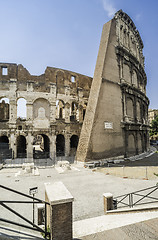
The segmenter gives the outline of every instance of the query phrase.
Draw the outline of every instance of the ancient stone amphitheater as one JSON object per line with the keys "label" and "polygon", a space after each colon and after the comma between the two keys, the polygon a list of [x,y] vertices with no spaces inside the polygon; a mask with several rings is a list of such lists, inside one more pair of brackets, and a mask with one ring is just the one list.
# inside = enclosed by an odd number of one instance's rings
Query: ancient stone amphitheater
{"label": "ancient stone amphitheater", "polygon": [[[1,159],[8,158],[27,158],[27,162],[39,158],[49,158],[53,159],[56,156],[76,156],[77,161],[87,161],[91,159],[100,159],[118,156],[122,156],[126,157],[138,154],[148,150],[149,146],[148,135],[148,109],[149,101],[146,95],[146,90],[147,78],[144,70],[143,43],[139,33],[130,17],[121,10],[115,14],[114,18],[104,25],[94,74],[93,78],[69,71],[51,67],[47,67],[43,75],[37,76],[32,75],[21,65],[9,63],[0,63],[0,155]],[[20,105],[26,113],[26,117],[18,117]]]}

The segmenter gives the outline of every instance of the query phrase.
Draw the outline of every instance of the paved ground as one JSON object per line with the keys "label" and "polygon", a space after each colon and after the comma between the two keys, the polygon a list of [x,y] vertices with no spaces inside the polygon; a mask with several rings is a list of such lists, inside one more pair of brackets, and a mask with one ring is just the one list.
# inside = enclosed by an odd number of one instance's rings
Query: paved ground
{"label": "paved ground", "polygon": [[[131,166],[129,167],[134,166],[132,167],[137,166],[158,166],[158,152],[155,153],[150,155],[150,154],[148,155],[144,158],[139,160],[139,159],[135,161],[126,160],[126,161],[118,163],[120,164],[115,164],[118,166],[122,165],[127,166]],[[155,147],[158,151],[158,146],[156,146]],[[115,165],[114,163],[113,165]]]}
{"label": "paved ground", "polygon": [[98,234],[93,234],[83,237],[82,240],[125,240],[144,240],[142,239],[149,240],[158,240],[158,227],[157,229],[158,222],[158,218],[154,218],[156,219],[152,219],[145,221],[144,221],[137,223],[128,225],[110,230],[96,233]]}
{"label": "paved ground", "polygon": [[[111,192],[115,196],[148,187],[155,185],[158,181],[153,180],[124,179],[112,176],[106,175],[102,173],[94,172],[90,169],[84,168],[82,164],[73,164],[72,170],[68,170],[60,174],[55,168],[39,169],[40,176],[33,176],[29,174],[15,176],[20,169],[2,169],[0,172],[0,184],[10,187],[27,194],[29,193],[29,188],[37,186],[38,188],[38,192],[35,196],[44,200],[44,183],[49,182],[62,181],[74,197],[74,205],[73,209],[74,221],[83,220],[83,219],[92,218],[103,215],[103,193],[107,192]],[[21,212],[25,217],[32,218],[32,205],[25,204],[21,205],[17,204],[13,205],[14,209]],[[17,197],[14,193],[10,193],[0,188],[0,200],[9,200],[18,199],[25,200],[21,197]],[[8,218],[19,222],[19,219],[12,214],[7,210],[0,208],[0,217]],[[0,227],[5,227],[7,226],[1,223]]]}

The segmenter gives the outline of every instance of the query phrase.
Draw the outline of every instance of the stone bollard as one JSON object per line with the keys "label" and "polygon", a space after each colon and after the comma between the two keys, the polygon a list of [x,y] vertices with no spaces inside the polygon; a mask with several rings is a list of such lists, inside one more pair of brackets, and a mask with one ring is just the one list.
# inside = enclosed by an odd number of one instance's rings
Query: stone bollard
{"label": "stone bollard", "polygon": [[105,193],[103,194],[104,206],[104,213],[107,214],[105,213],[109,210],[113,210],[113,195],[110,193]]}
{"label": "stone bollard", "polygon": [[47,207],[47,226],[49,226],[51,235],[51,240],[72,240],[73,235],[72,232],[72,203],[74,199],[73,197],[67,189],[62,182],[55,182],[53,183],[46,183],[45,186],[45,200],[50,203],[50,207]]}

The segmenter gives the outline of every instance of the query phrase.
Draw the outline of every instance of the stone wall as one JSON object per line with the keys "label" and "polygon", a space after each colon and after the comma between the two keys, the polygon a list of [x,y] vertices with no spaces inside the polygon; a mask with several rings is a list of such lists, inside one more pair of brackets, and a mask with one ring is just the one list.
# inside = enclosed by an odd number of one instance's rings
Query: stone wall
{"label": "stone wall", "polygon": [[[61,154],[67,156],[76,152],[72,148],[71,150],[70,141],[72,136],[74,140],[79,138],[83,119],[83,113],[87,105],[92,79],[92,78],[76,73],[69,71],[55,68],[47,67],[45,73],[39,76],[33,76],[21,65],[4,63],[0,63],[0,85],[4,86],[0,90],[0,97],[1,101],[0,106],[0,139],[4,136],[8,137],[9,146],[13,151],[13,157],[26,157],[32,161],[33,157],[38,155],[38,151],[34,145],[35,139],[40,135],[44,141],[40,143],[40,147],[45,146],[39,150],[45,152],[50,151],[46,156],[53,158],[56,154],[56,139],[58,135],[62,135],[64,139],[64,153]],[[26,118],[17,117],[19,99],[25,99],[26,107]],[[8,99],[9,103],[5,103],[6,98]],[[20,143],[26,146],[20,146]],[[57,145],[61,145],[59,141]],[[43,156],[40,153],[39,156]]]}
{"label": "stone wall", "polygon": [[97,159],[118,156],[126,156],[135,155],[143,151],[147,151],[149,147],[148,128],[148,109],[149,101],[146,95],[146,86],[147,80],[144,68],[144,57],[142,53],[143,44],[138,31],[129,16],[120,10],[116,13],[114,18],[103,26],[102,34],[97,61],[92,85],[89,98],[84,122],[82,128],[77,152],[76,159],[80,161],[88,161],[92,159]]}

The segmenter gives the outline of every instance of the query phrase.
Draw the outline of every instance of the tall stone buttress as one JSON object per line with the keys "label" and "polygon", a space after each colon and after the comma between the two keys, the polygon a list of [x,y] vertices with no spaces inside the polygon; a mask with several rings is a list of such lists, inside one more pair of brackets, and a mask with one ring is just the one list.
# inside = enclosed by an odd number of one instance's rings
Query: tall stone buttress
{"label": "tall stone buttress", "polygon": [[147,117],[149,101],[146,95],[146,86],[147,80],[144,68],[143,43],[138,31],[130,17],[121,10],[115,14],[114,18],[105,24],[103,28],[98,55],[93,79],[92,83],[85,116],[81,132],[76,156],[76,160],[81,161],[87,161],[95,159],[101,159],[110,157],[121,156],[127,157],[133,155],[135,155],[148,150],[149,146],[148,135],[148,115]]}

